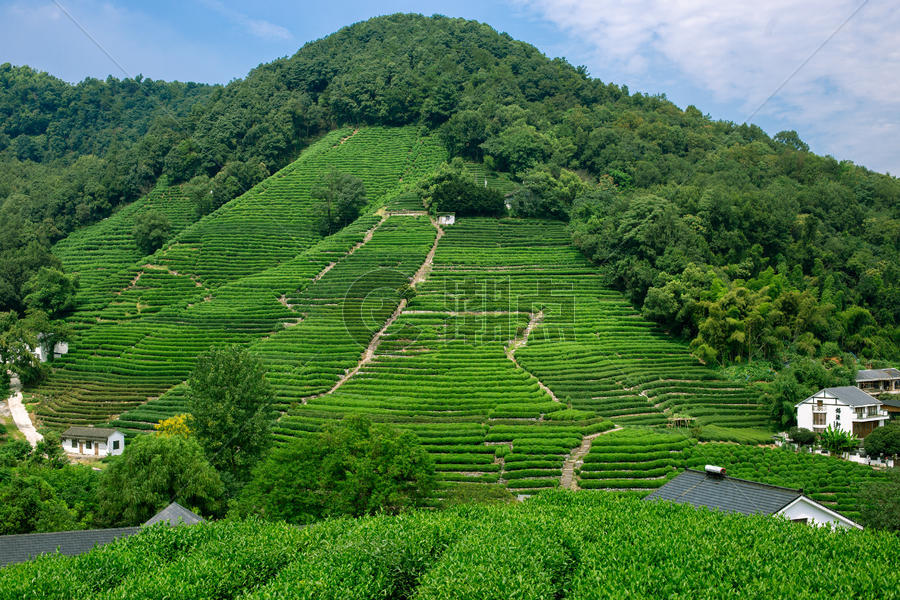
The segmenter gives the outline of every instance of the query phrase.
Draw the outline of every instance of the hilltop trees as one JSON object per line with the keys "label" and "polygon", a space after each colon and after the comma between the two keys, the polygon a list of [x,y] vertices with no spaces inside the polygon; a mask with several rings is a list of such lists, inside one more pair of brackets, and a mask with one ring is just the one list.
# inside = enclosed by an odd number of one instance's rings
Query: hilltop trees
{"label": "hilltop trees", "polygon": [[433,212],[454,212],[458,216],[498,216],[506,213],[503,195],[499,191],[474,183],[465,175],[462,162],[458,158],[450,163],[443,163],[433,175],[419,183],[419,192],[426,206]]}

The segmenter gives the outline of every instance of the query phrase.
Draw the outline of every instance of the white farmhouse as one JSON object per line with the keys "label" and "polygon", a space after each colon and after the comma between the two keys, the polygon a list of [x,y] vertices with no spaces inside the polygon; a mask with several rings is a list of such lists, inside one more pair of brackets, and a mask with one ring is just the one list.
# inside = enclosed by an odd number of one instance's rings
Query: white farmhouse
{"label": "white farmhouse", "polygon": [[[69,347],[67,342],[57,342],[53,348],[53,358],[58,358],[68,353]],[[36,349],[32,349],[32,353],[36,356],[41,363],[47,362],[50,357],[45,352],[43,345],[38,345]]]}
{"label": "white farmhouse", "polygon": [[822,389],[796,405],[798,426],[819,433],[823,432],[829,425],[833,427],[863,438],[876,428],[884,425],[888,418],[887,412],[882,409],[882,403],[874,397],[854,386],[839,387]]}
{"label": "white farmhouse", "polygon": [[78,457],[90,456],[101,457],[112,455],[118,455],[123,452],[125,440],[124,434],[115,429],[107,428],[81,427],[72,426],[61,435],[63,448],[68,454]]}

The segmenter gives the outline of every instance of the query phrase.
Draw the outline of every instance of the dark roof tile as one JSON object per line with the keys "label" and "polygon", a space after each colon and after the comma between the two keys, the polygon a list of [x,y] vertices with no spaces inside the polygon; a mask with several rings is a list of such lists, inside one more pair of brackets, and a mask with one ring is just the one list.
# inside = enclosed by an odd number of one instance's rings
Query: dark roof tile
{"label": "dark roof tile", "polygon": [[688,469],[645,498],[649,500],[658,499],[667,500],[731,512],[747,514],[774,514],[801,496],[803,491],[723,476],[712,476],[698,470]]}
{"label": "dark roof tile", "polygon": [[140,531],[140,527],[124,527],[126,528],[100,529],[32,534],[8,535],[0,537],[0,566],[26,561],[39,555],[57,552],[62,555],[76,555],[87,552],[97,546],[105,545],[119,538],[130,536]]}

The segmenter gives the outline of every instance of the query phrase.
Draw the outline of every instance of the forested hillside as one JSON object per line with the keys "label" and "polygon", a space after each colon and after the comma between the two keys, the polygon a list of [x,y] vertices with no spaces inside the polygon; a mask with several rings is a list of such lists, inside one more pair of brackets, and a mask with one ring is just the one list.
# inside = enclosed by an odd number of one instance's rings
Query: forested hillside
{"label": "forested hillside", "polygon": [[6,63],[0,66],[0,311],[24,309],[23,287],[41,266],[59,267],[59,262],[50,253],[50,245],[77,227],[105,218],[119,205],[136,200],[153,186],[164,166],[166,155],[190,109],[214,88],[205,85],[160,82],[141,78],[118,80],[111,77],[106,80],[87,79],[73,86],[44,73]]}
{"label": "forested hillside", "polygon": [[[787,408],[814,387],[848,382],[858,361],[875,364],[899,358],[900,181],[845,162],[812,154],[794,131],[770,136],[757,127],[711,120],[695,107],[678,108],[663,97],[650,97],[597,79],[559,59],[550,60],[529,45],[469,20],[394,14],[355,24],[307,45],[293,56],[259,66],[241,80],[215,87],[112,79],[69,86],[23,68],[4,67],[8,123],[0,140],[4,159],[17,166],[0,186],[4,257],[0,270],[0,309],[24,310],[29,279],[41,265],[60,266],[48,252],[49,243],[77,225],[106,216],[115,205],[149,191],[160,175],[171,188],[154,192],[190,202],[192,211],[178,209],[172,218],[184,241],[169,246],[166,270],[154,260],[141,277],[185,279],[182,270],[208,269],[196,285],[227,283],[258,271],[228,272],[227,264],[215,265],[195,244],[207,220],[189,228],[186,223],[229,208],[224,205],[296,158],[312,139],[340,127],[416,125],[421,139],[444,146],[440,152],[469,161],[467,171],[498,172],[515,184],[503,188],[513,216],[566,221],[575,244],[603,275],[604,282],[625,293],[635,309],[691,344],[691,352],[709,366],[758,364],[740,377],[769,380],[768,415],[781,425],[791,418]],[[105,269],[139,276],[141,252],[119,231],[122,250]],[[95,134],[76,133],[94,117],[80,106],[110,107]],[[59,245],[60,256],[80,254],[81,241],[96,234],[80,233]],[[46,106],[34,103],[45,89],[61,99]],[[679,406],[662,393],[651,411]],[[77,131],[65,145],[58,141],[57,126]],[[41,190],[55,176],[64,195]],[[81,295],[75,304],[89,310],[93,292]],[[154,302],[136,302],[134,311],[155,310]],[[386,144],[380,154],[385,160],[400,160]],[[202,311],[204,305],[186,301],[182,310]],[[371,225],[363,222],[345,234],[357,235]],[[135,313],[124,309],[112,319],[132,318]],[[294,250],[295,255],[310,246],[305,238]],[[107,313],[119,304],[103,301]],[[69,260],[69,270],[85,270]]]}

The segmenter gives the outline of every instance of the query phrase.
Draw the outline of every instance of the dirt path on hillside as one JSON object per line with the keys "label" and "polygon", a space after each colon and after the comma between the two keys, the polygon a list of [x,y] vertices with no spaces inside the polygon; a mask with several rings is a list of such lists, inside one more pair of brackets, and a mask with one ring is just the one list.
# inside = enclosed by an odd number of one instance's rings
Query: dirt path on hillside
{"label": "dirt path on hillside", "polygon": [[[344,260],[361,247],[370,241],[376,231],[387,219],[389,215],[382,215],[382,219],[366,232],[362,240],[351,248],[340,260]],[[325,267],[313,278],[312,283],[314,283],[318,281],[341,261],[336,261],[330,263]]]}
{"label": "dirt path on hillside", "polygon": [[29,443],[34,447],[39,441],[43,440],[43,436],[37,432],[23,403],[22,387],[18,376],[11,375],[10,387],[12,392],[8,399],[8,404],[10,412],[17,427]]}
{"label": "dirt path on hillside", "polygon": [[[360,371],[362,367],[371,361],[374,357],[381,340],[386,331],[397,319],[403,312],[408,302],[404,297],[399,303],[397,307],[381,328],[377,331],[363,353],[356,366],[345,374],[326,392],[306,397],[301,400],[304,405],[308,400],[324,396],[333,393]],[[422,264],[413,277],[410,285],[413,287],[418,283],[425,280],[433,264],[433,258],[440,240],[444,232],[434,219],[430,219],[437,232],[433,245]],[[372,235],[367,235],[366,241],[370,240]],[[382,218],[382,223],[387,217]]]}
{"label": "dirt path on hillside", "polygon": [[620,425],[614,428],[609,430],[588,435],[583,437],[581,445],[570,453],[564,463],[560,480],[560,487],[567,489],[576,490],[580,489],[577,484],[574,473],[575,469],[581,466],[584,458],[590,450],[593,440],[602,435],[607,434],[624,429]]}
{"label": "dirt path on hillside", "polygon": [[351,134],[341,139],[340,138],[339,145],[345,144],[344,143],[357,134],[360,130],[359,128],[356,128]]}
{"label": "dirt path on hillside", "polygon": [[527,344],[528,339],[534,329],[544,319],[544,312],[542,310],[537,313],[532,314],[531,318],[521,338],[517,338],[512,340],[505,350],[507,358],[517,367],[525,371],[535,378],[540,388],[549,395],[554,402],[561,403],[559,399],[551,389],[547,386],[535,375],[520,365],[515,357],[515,351],[519,348]]}
{"label": "dirt path on hillside", "polygon": [[410,286],[414,287],[425,280],[433,267],[433,261],[440,239],[444,236],[444,231],[433,217],[428,217],[437,232],[433,245],[422,264],[413,277]]}

